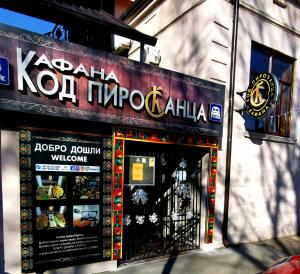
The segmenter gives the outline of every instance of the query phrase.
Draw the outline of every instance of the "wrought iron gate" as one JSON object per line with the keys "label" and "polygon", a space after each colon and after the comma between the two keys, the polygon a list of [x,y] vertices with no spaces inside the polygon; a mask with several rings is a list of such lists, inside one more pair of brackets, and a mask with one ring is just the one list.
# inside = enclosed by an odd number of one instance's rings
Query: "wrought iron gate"
{"label": "wrought iron gate", "polygon": [[201,159],[205,151],[200,149],[183,146],[148,144],[136,142],[126,142],[126,149],[125,154],[130,155],[141,156],[138,160],[143,161],[143,157],[155,157],[155,181],[153,185],[148,185],[128,184],[129,180],[129,161],[127,156],[125,162],[124,208],[124,237],[123,262],[129,261],[138,260],[169,254],[176,254],[179,252],[196,249],[200,248],[200,223],[201,201]]}

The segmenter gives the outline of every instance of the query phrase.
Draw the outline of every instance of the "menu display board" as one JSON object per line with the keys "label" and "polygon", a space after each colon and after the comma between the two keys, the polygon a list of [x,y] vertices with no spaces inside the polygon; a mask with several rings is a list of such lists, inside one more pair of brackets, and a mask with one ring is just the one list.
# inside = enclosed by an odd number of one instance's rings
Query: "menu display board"
{"label": "menu display board", "polygon": [[128,173],[128,184],[133,185],[154,185],[155,183],[155,157],[143,156],[127,155],[125,158],[126,173]]}
{"label": "menu display board", "polygon": [[66,136],[49,134],[40,134],[38,131],[33,137],[32,155],[33,165],[33,173],[35,180],[35,214],[36,218],[35,235],[35,251],[36,261],[38,265],[43,265],[51,263],[77,261],[75,262],[87,260],[91,261],[102,260],[101,236],[99,234],[99,227],[102,217],[100,213],[101,209],[101,183],[100,179],[102,162],[102,143],[99,138],[87,137]]}
{"label": "menu display board", "polygon": [[[104,260],[103,247],[103,199],[109,200],[103,191],[103,168],[110,165],[103,160],[103,136],[91,136],[75,135],[53,132],[30,131],[30,154],[31,168],[30,172],[31,180],[31,208],[32,242],[32,255],[33,260],[32,269],[42,271],[46,269],[100,261]],[[106,157],[109,151],[105,151]]]}

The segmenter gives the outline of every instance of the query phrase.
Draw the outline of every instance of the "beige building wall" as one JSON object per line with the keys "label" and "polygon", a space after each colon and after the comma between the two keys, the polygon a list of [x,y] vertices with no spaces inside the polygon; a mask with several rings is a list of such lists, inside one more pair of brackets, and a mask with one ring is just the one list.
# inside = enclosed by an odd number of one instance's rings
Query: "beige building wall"
{"label": "beige building wall", "polygon": [[[161,60],[160,67],[172,70],[225,85],[227,94],[229,78],[231,41],[232,13],[231,6],[222,1],[206,0],[181,1],[177,0],[167,0],[149,13],[142,14],[135,20],[131,24],[143,32],[157,37],[158,41],[155,47],[160,50]],[[224,185],[225,159],[227,128],[227,99],[225,95],[225,111],[222,149],[219,153],[219,168],[216,203],[216,221],[214,243],[206,246],[203,239],[201,247],[203,249],[222,246],[222,229],[224,198]],[[137,49],[138,45],[134,45],[131,56],[132,59],[139,60],[139,53]],[[205,222],[202,222],[201,227],[202,234],[205,232]],[[206,208],[203,206],[202,218],[206,216]],[[221,9],[218,8],[222,5]]]}
{"label": "beige building wall", "polygon": [[20,210],[20,187],[19,164],[19,157],[18,134],[13,131],[1,131],[1,185],[0,189],[3,213],[0,214],[0,221],[3,226],[3,233],[0,237],[0,239],[4,242],[0,244],[4,256],[0,257],[4,259],[0,264],[0,272],[19,274],[21,273],[21,246],[20,217],[21,219]]}
{"label": "beige building wall", "polygon": [[[299,144],[296,139],[299,134],[299,102],[297,94],[300,78],[298,61],[296,61],[293,94],[292,121],[292,138],[279,138],[249,134],[245,128],[244,119],[238,112],[234,112],[233,139],[229,210],[229,218],[228,235],[231,243],[238,243],[266,239],[279,236],[295,234],[300,231],[300,187],[297,183],[297,179],[300,175],[300,159]],[[226,0],[208,0],[192,1],[167,0],[149,12],[141,13],[132,23],[139,31],[158,37],[156,48],[160,51],[162,67],[220,83],[226,86],[224,128],[222,150],[219,154],[219,167],[216,203],[216,226],[214,246],[222,246],[222,229],[224,197],[225,163],[227,135],[228,103],[228,95],[230,72],[230,60],[233,17],[233,5]],[[300,5],[289,1],[280,1],[287,4],[285,8],[278,5],[271,0],[241,0],[239,26],[235,91],[245,91],[249,83],[251,50],[251,42],[255,41],[297,59],[300,57]],[[241,97],[235,94],[234,109],[242,109],[244,104]],[[133,50],[132,58],[138,59],[137,44]]]}
{"label": "beige building wall", "polygon": [[[292,138],[278,138],[247,133],[244,126],[244,118],[238,113],[234,113],[231,190],[230,194],[229,229],[231,241],[235,243],[258,240],[287,235],[295,234],[300,231],[300,210],[299,205],[300,186],[297,179],[300,175],[299,156],[299,140],[297,140],[299,129],[299,102],[297,93],[299,85],[299,64],[296,60],[294,78],[292,116]],[[238,43],[236,85],[236,91],[242,91],[247,88],[250,72],[251,42],[254,41],[297,59],[300,57],[300,9],[289,3],[285,9],[275,4],[271,0],[253,1],[241,1]],[[243,102],[240,97],[235,96],[235,109],[243,108]]]}

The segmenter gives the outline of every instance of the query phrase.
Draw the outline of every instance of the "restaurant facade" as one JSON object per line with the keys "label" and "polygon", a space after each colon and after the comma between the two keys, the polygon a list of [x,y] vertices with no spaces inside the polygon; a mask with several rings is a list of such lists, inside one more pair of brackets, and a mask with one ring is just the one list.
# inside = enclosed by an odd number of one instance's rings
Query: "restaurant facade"
{"label": "restaurant facade", "polygon": [[59,40],[2,24],[0,31],[1,190],[2,197],[1,246],[3,255],[2,272],[15,273],[96,273],[116,269],[118,263],[132,262],[169,255],[176,255],[193,250],[202,250],[300,233],[299,199],[300,188],[297,184],[299,152],[297,137],[299,119],[297,90],[299,79],[297,65],[299,34],[299,4],[295,1],[237,1],[233,3],[224,0],[188,1],[138,1],[121,16],[122,20],[138,30],[158,39],[155,47],[145,45],[145,51],[141,51],[141,44],[131,43],[128,58],[119,56],[97,49]]}
{"label": "restaurant facade", "polygon": [[[158,38],[156,52],[160,51],[161,59],[160,66],[193,75],[225,85],[224,130],[222,148],[218,155],[218,189],[216,197],[216,211],[220,217],[220,222],[215,231],[214,244],[218,246],[261,240],[299,233],[299,187],[297,180],[299,173],[298,143],[299,127],[299,101],[298,97],[299,81],[298,59],[299,55],[299,1],[228,1],[189,1],[189,3],[175,3],[166,0],[156,6],[154,4],[138,14],[128,13],[124,20],[134,27]],[[254,118],[248,105],[250,96],[254,82],[267,73],[276,75],[278,91],[276,98],[273,98],[273,106],[268,112],[258,113]],[[252,93],[254,105],[266,102],[268,96],[260,92],[268,88],[261,86],[260,91]],[[132,51],[132,58],[137,58],[135,47]]]}
{"label": "restaurant facade", "polygon": [[[105,270],[101,265],[108,265],[108,269],[116,265],[116,260],[133,260],[142,256],[147,258],[200,247],[201,241],[212,242],[214,225],[214,204],[218,150],[222,135],[224,87],[205,80],[133,61],[104,52],[69,43],[43,38],[27,31],[1,25],[1,110],[5,116],[2,133],[3,149],[3,216],[5,267],[12,261],[18,262],[15,267],[25,273],[43,273],[52,269],[70,268],[87,265],[81,273]],[[206,178],[204,186],[210,197],[208,208],[202,208],[202,176]],[[13,165],[6,163],[10,153],[14,156]],[[16,239],[16,249],[12,247],[11,237]],[[9,216],[14,216],[15,225],[11,226]],[[17,251],[19,256],[11,256]]]}

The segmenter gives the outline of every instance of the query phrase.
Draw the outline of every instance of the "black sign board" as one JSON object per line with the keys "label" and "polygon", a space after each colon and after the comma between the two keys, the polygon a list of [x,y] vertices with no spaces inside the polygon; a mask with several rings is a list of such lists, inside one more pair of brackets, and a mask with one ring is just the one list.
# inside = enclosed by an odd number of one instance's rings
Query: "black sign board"
{"label": "black sign board", "polygon": [[0,24],[0,58],[7,60],[6,65],[2,65],[2,78],[6,81],[9,75],[4,75],[4,71],[10,73],[10,84],[0,81],[0,109],[33,114],[70,118],[112,124],[121,126],[137,127],[193,133],[222,139],[225,87],[215,83],[158,67],[133,61],[126,58],[110,54],[97,50],[61,41],[53,40],[48,37],[41,37],[37,34]]}
{"label": "black sign board", "polygon": [[32,219],[32,228],[33,270],[42,271],[46,269],[100,261],[104,260],[103,247],[103,154],[103,136],[83,136],[58,133],[31,131],[31,173],[32,205],[31,209]]}

